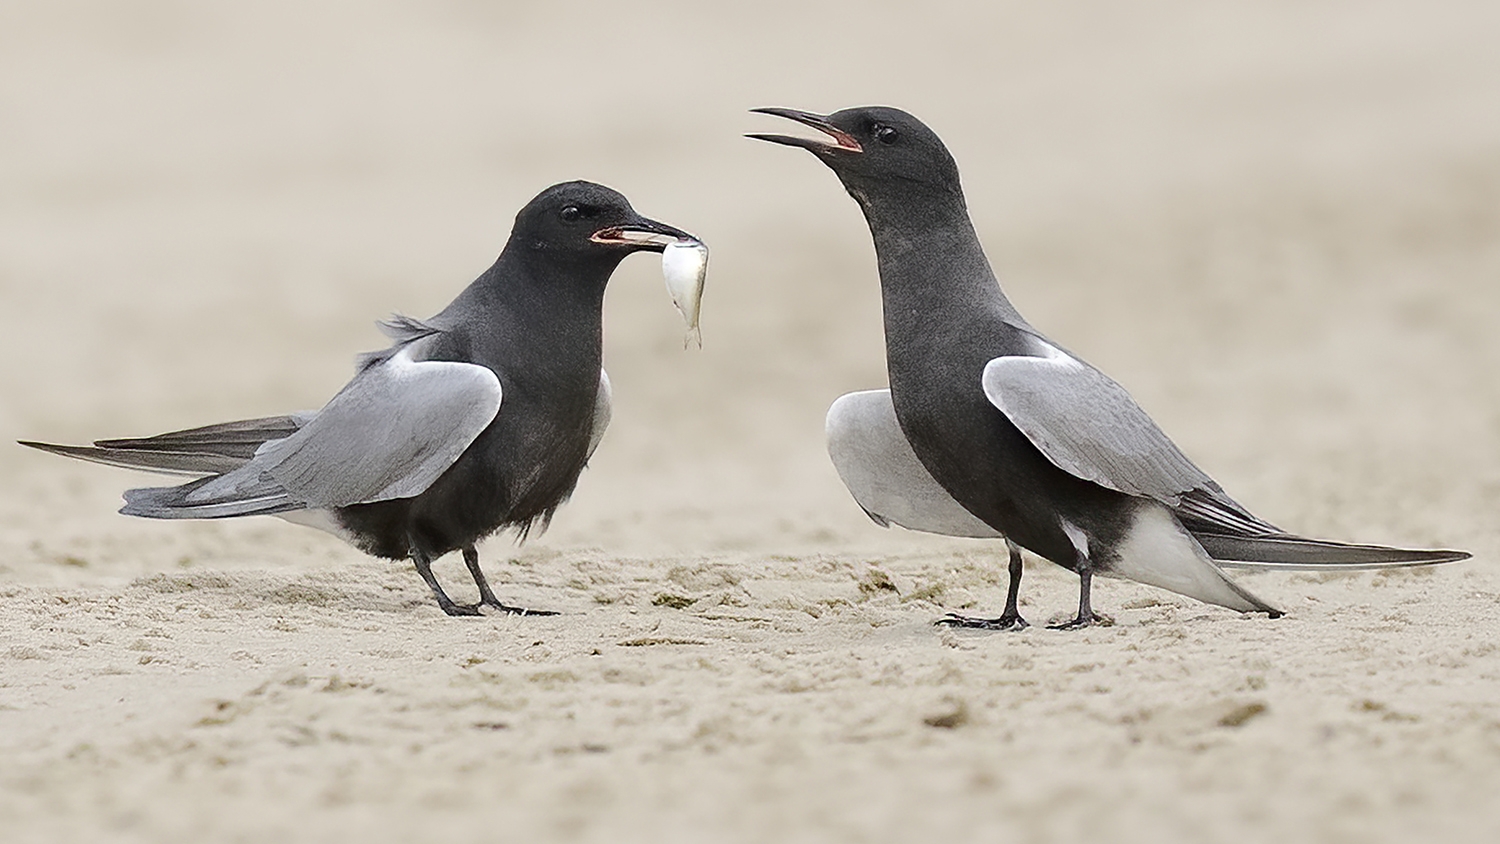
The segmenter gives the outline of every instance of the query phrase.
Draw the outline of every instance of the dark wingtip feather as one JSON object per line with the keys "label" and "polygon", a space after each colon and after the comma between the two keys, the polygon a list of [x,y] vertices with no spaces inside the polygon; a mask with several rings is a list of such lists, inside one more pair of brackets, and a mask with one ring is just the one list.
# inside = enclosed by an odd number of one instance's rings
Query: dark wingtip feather
{"label": "dark wingtip feather", "polygon": [[18,440],[15,442],[19,445],[39,450],[50,453],[66,456],[72,456],[69,452],[70,449],[75,449],[80,448],[75,446],[68,446],[52,444],[35,441]]}
{"label": "dark wingtip feather", "polygon": [[220,423],[140,438],[114,438],[95,441],[94,446],[112,450],[199,452],[217,454],[227,457],[250,459],[258,447],[269,440],[284,438],[296,432],[304,422],[295,415],[282,415]]}
{"label": "dark wingtip feather", "polygon": [[1252,537],[1194,533],[1195,537],[1214,560],[1225,566],[1282,569],[1330,569],[1357,570],[1445,564],[1469,559],[1472,555],[1464,551],[1441,549],[1404,549],[1384,546],[1333,542],[1283,534],[1279,535]]}
{"label": "dark wingtip feather", "polygon": [[18,440],[19,444],[57,455],[109,466],[172,475],[200,476],[228,471],[242,464],[243,460],[228,457],[210,452],[150,451],[137,448],[106,448],[94,446],[69,446]]}

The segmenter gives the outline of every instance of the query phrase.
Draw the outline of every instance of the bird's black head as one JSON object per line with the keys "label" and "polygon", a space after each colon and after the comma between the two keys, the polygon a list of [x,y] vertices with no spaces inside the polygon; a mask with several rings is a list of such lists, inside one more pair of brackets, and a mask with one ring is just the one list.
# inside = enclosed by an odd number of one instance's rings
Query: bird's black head
{"label": "bird's black head", "polygon": [[752,111],[790,119],[821,131],[827,138],[807,138],[777,134],[753,133],[746,137],[807,149],[833,170],[856,200],[867,206],[872,198],[954,197],[963,201],[957,165],[938,136],[917,118],[897,108],[873,106],[845,109],[826,116],[784,108],[759,108]]}
{"label": "bird's black head", "polygon": [[663,251],[667,243],[697,240],[682,230],[639,215],[622,194],[605,186],[585,181],[573,181],[554,185],[541,192],[517,214],[510,244],[553,261],[568,263],[598,263],[612,266],[635,251]]}

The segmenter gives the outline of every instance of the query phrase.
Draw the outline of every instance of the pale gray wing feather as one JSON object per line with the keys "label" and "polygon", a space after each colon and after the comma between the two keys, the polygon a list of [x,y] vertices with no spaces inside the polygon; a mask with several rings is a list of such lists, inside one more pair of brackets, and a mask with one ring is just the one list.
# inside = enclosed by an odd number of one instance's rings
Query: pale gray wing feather
{"label": "pale gray wing feather", "polygon": [[838,474],[858,504],[881,526],[893,523],[912,530],[952,536],[990,538],[1000,537],[1000,533],[965,509],[944,490],[920,462],[900,428],[888,389],[845,394],[831,405],[826,418],[827,450]]}
{"label": "pale gray wing feather", "polygon": [[599,385],[586,460],[590,459],[600,443],[612,416],[612,388],[606,372],[601,368]]}
{"label": "pale gray wing feather", "polygon": [[1056,466],[1076,476],[1127,494],[1152,498],[1175,507],[1183,494],[1199,489],[1220,490],[1210,477],[1193,464],[1171,441],[1118,383],[1086,364],[1049,345],[1046,357],[1004,356],[988,361],[981,379],[986,397]]}
{"label": "pale gray wing feather", "polygon": [[295,434],[265,444],[245,467],[208,482],[187,496],[189,502],[225,499],[274,481],[293,497],[312,507],[335,507],[415,496],[426,490],[462,454],[495,417],[501,402],[500,380],[489,368],[473,364],[441,361],[414,361],[408,348],[364,370]]}

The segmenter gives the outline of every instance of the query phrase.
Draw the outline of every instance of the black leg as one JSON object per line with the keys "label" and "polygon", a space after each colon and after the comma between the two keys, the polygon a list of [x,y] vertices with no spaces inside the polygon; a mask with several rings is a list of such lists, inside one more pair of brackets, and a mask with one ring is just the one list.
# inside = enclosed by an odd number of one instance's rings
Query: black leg
{"label": "black leg", "polygon": [[446,594],[432,572],[431,567],[431,560],[428,554],[413,543],[410,553],[413,562],[418,572],[434,594],[440,608],[449,616],[472,615],[480,615],[477,605],[473,606],[455,604]]}
{"label": "black leg", "polygon": [[944,626],[974,629],[1001,630],[1022,630],[1030,625],[1020,616],[1018,608],[1018,596],[1023,569],[1021,548],[1008,538],[1006,542],[1009,550],[1009,583],[1005,609],[999,618],[984,618],[964,616],[956,613],[950,613],[935,623]]}
{"label": "black leg", "polygon": [[534,610],[506,605],[495,596],[482,571],[477,550],[472,544],[462,549],[464,561],[479,590],[481,606],[488,606],[507,614],[544,616],[557,615],[555,611]]}
{"label": "black leg", "polygon": [[1091,589],[1092,573],[1091,568],[1085,561],[1080,568],[1080,596],[1078,614],[1074,620],[1056,625],[1049,625],[1049,629],[1066,630],[1082,629],[1093,626],[1110,626],[1114,620],[1103,614],[1094,612],[1091,607]]}
{"label": "black leg", "polygon": [[463,548],[462,553],[464,561],[478,589],[481,604],[498,605],[499,603],[481,569],[477,549],[471,545]]}
{"label": "black leg", "polygon": [[1008,618],[1013,620],[1012,629],[1021,629],[1030,625],[1019,615],[1018,602],[1019,591],[1023,570],[1021,548],[1011,540],[1006,539],[1009,552],[1009,579],[1007,599],[1002,618]]}

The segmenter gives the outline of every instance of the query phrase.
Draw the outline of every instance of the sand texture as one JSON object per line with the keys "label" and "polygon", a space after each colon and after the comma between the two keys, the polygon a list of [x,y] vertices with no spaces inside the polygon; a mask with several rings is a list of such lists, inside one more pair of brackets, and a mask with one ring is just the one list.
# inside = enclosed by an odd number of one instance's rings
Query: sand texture
{"label": "sand texture", "polygon": [[[160,524],[116,515],[121,490],[144,477],[0,445],[0,840],[8,842],[562,841],[1489,842],[1500,832],[1500,48],[1500,8],[1492,2],[829,4],[186,3],[0,2],[0,438],[84,442],[320,406],[347,379],[354,353],[381,346],[374,319],[434,313],[494,258],[517,208],[548,183],[584,177],[620,188],[642,212],[700,234],[713,248],[699,351],[682,351],[682,327],[651,256],[626,260],[606,300],[606,362],[616,394],[612,429],[551,531],[519,547],[499,536],[480,549],[503,599],[561,611],[555,618],[445,618],[410,567],[367,558],[327,536],[273,520]],[[1265,519],[1317,537],[1470,549],[1475,559],[1437,569],[1354,575],[1238,573],[1240,583],[1290,612],[1270,622],[1127,583],[1099,581],[1094,600],[1117,624],[1074,633],[1039,629],[1073,609],[1076,577],[1029,558],[1022,609],[1038,627],[1015,635],[942,631],[931,622],[948,610],[998,611],[1005,595],[1001,546],[876,528],[845,493],[822,449],[823,413],[838,394],[885,384],[874,254],[857,208],[810,155],[739,137],[782,127],[745,109],[769,104],[821,110],[878,102],[908,107],[942,133],[961,165],[975,223],[1011,298],[1035,325],[1120,380],[1192,458]],[[455,557],[436,566],[457,597],[473,592]]]}

